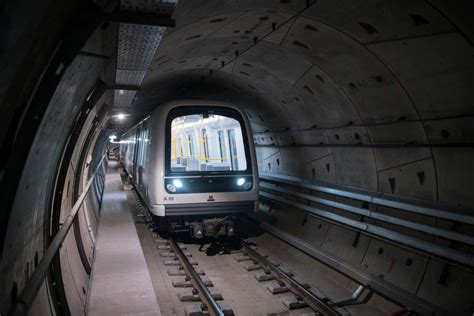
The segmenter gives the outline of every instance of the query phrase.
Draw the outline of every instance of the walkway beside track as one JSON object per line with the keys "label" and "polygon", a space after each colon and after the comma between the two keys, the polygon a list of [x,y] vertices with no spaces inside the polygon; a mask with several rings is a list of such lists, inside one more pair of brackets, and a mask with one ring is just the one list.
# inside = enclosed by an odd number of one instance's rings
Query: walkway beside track
{"label": "walkway beside track", "polygon": [[160,311],[147,266],[127,200],[118,169],[119,165],[117,161],[110,161],[105,180],[105,187],[101,215],[99,222],[97,243],[92,273],[88,311],[88,315],[145,315],[160,315]]}

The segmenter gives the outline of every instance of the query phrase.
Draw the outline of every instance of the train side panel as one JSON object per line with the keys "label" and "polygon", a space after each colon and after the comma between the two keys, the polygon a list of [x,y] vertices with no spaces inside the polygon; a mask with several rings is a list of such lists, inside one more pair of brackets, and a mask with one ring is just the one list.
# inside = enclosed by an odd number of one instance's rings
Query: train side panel
{"label": "train side panel", "polygon": [[163,157],[164,147],[165,121],[163,118],[163,108],[159,107],[150,114],[151,120],[150,129],[152,146],[151,144],[149,152],[148,176],[149,181],[148,182],[146,203],[150,211],[155,215],[160,216],[165,216],[164,207],[159,206],[162,199],[160,192],[160,190],[164,180],[164,174],[162,164],[164,164]]}
{"label": "train side panel", "polygon": [[134,162],[135,149],[136,137],[136,126],[122,136],[120,148],[120,157],[123,165],[129,176],[133,178]]}

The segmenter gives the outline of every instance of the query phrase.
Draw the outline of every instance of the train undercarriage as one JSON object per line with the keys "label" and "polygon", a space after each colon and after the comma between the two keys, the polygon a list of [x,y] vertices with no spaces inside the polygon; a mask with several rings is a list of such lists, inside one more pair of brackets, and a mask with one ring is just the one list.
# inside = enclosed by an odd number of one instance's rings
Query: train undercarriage
{"label": "train undercarriage", "polygon": [[152,216],[155,226],[159,233],[164,234],[169,234],[173,235],[180,234],[189,234],[189,237],[197,239],[221,237],[234,237],[236,229],[236,215],[216,216],[208,215],[204,216],[200,215],[180,216],[168,216],[164,217]]}

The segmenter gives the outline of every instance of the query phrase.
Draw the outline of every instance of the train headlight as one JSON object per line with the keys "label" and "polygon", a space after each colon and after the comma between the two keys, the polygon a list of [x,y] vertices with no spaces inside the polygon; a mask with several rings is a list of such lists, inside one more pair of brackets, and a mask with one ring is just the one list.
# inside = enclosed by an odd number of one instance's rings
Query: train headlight
{"label": "train headlight", "polygon": [[176,193],[176,187],[172,184],[167,184],[166,186],[167,190],[174,193],[175,191]]}
{"label": "train headlight", "polygon": [[240,186],[244,185],[246,181],[245,178],[240,178],[238,179],[237,180],[237,185]]}
{"label": "train headlight", "polygon": [[183,186],[183,184],[181,180],[177,179],[176,179],[174,180],[173,181],[173,185],[177,188],[182,188]]}

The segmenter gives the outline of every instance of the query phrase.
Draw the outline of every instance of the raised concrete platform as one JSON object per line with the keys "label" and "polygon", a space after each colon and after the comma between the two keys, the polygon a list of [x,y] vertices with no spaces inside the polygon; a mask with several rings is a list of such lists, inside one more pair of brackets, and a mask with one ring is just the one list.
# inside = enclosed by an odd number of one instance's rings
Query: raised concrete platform
{"label": "raised concrete platform", "polygon": [[105,188],[101,214],[98,231],[98,237],[93,268],[88,308],[88,315],[161,315],[159,307],[152,284],[148,269],[128,204],[126,194],[123,189],[117,162],[110,161],[105,181]]}

